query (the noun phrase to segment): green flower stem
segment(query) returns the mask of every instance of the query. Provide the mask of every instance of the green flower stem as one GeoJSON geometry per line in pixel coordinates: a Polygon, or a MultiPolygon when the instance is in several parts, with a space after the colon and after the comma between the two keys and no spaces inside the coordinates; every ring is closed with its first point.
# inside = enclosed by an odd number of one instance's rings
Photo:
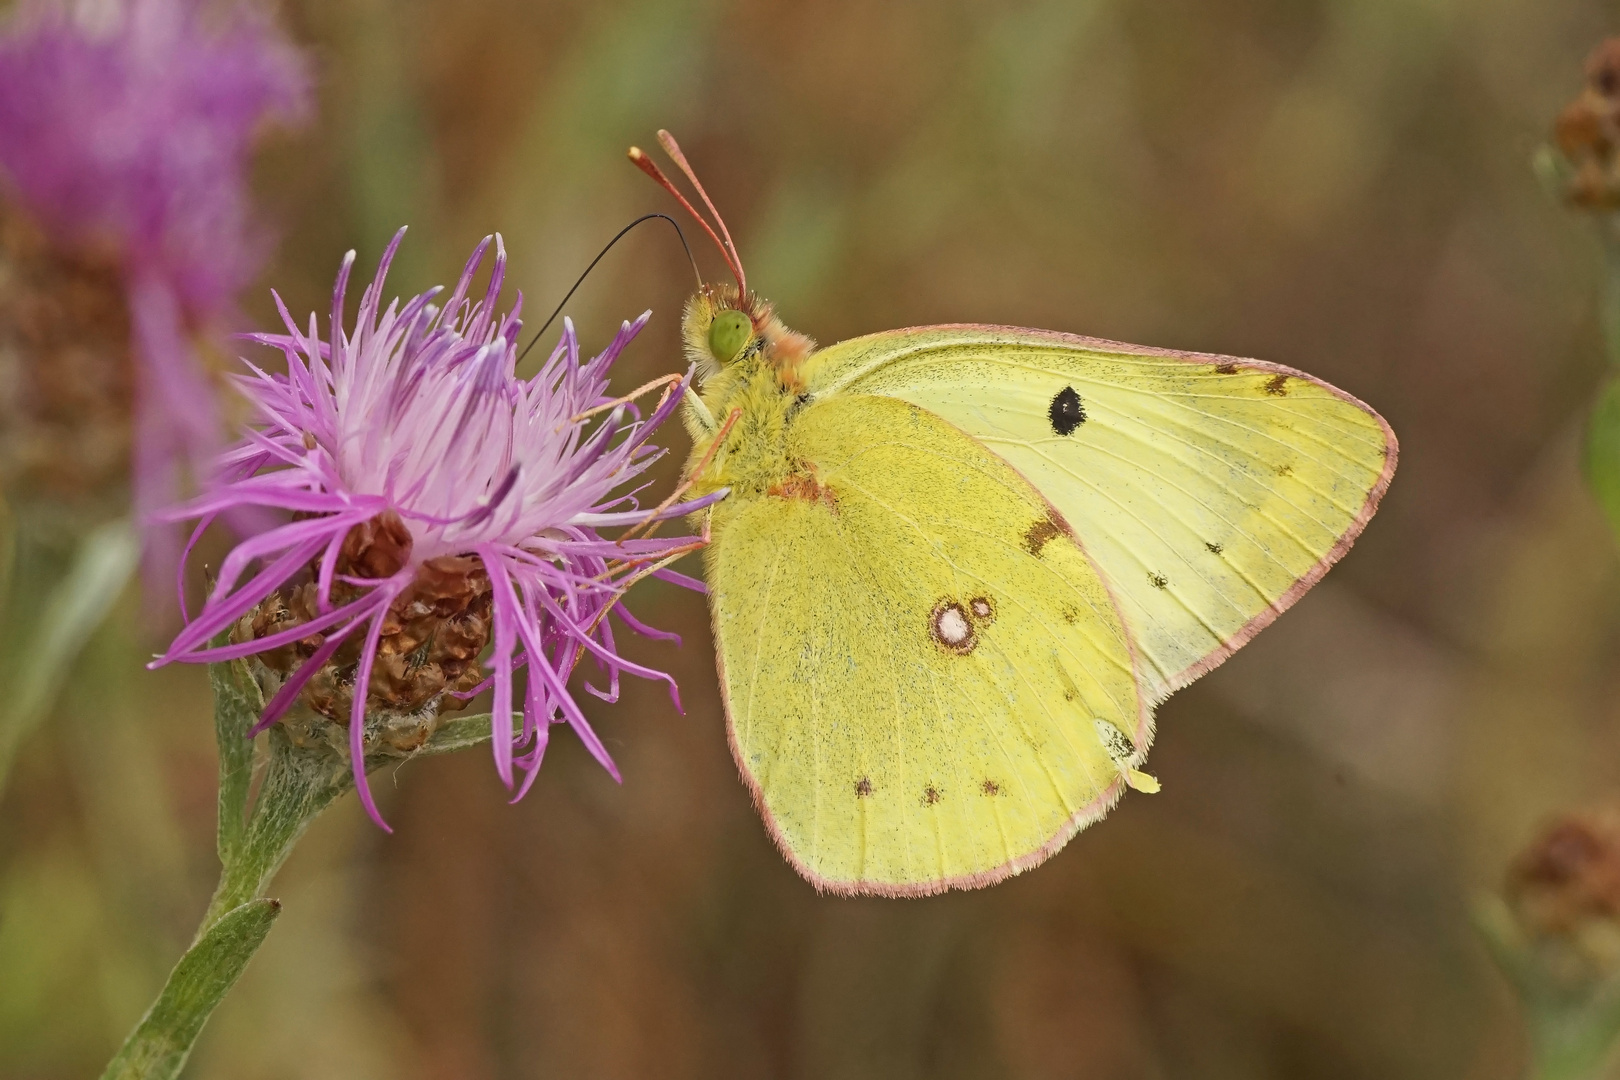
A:
{"type": "Polygon", "coordinates": [[[1600,221],[1599,234],[1602,240],[1605,268],[1600,317],[1606,352],[1610,365],[1610,376],[1601,388],[1589,418],[1583,455],[1584,470],[1590,487],[1616,534],[1620,538],[1620,216],[1610,215],[1600,221]]]}
{"type": "MultiPolygon", "coordinates": [[[[241,661],[212,667],[220,767],[218,848],[223,872],[194,942],[176,965],[160,994],[103,1073],[103,1080],[168,1080],[178,1075],[207,1019],[233,985],[263,941],[280,910],[280,902],[260,896],[310,824],[354,783],[348,761],[327,748],[296,748],[278,726],[269,732],[269,751],[257,797],[247,806],[254,773],[254,747],[247,734],[263,708],[263,699],[245,664],[241,661]]],[[[459,718],[444,725],[413,756],[439,754],[474,745],[490,737],[488,715],[459,718]]],[[[367,758],[368,771],[402,759],[396,755],[367,758]]]]}
{"type": "Polygon", "coordinates": [[[1610,377],[1600,390],[1589,417],[1584,448],[1584,469],[1589,486],[1616,535],[1620,538],[1620,375],[1610,377]]]}
{"type": "Polygon", "coordinates": [[[1620,215],[1607,215],[1599,222],[1599,232],[1604,258],[1604,278],[1599,316],[1606,354],[1613,373],[1620,373],[1620,215]]]}
{"type": "Polygon", "coordinates": [[[270,733],[270,760],[254,810],[227,859],[222,851],[222,874],[199,931],[199,940],[218,919],[262,894],[301,836],[320,813],[353,784],[349,765],[328,752],[299,752],[277,728],[270,733]]]}
{"type": "MultiPolygon", "coordinates": [[[[1591,215],[1602,250],[1604,265],[1598,315],[1609,371],[1589,417],[1581,461],[1586,478],[1615,535],[1620,540],[1620,213],[1604,212],[1591,215]]],[[[1533,170],[1551,199],[1567,205],[1574,174],[1573,165],[1551,146],[1544,146],[1532,159],[1533,170]]]]}

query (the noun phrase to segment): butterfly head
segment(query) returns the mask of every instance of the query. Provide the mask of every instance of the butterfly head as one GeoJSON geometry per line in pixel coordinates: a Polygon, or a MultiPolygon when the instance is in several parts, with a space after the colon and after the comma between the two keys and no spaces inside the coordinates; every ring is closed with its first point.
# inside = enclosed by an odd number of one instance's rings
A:
{"type": "Polygon", "coordinates": [[[758,353],[762,343],[758,307],[769,308],[750,296],[741,296],[733,286],[706,283],[687,301],[682,321],[682,336],[688,361],[696,366],[698,379],[703,382],[728,365],[758,353]]]}
{"type": "Polygon", "coordinates": [[[774,313],[773,305],[754,294],[740,294],[734,286],[705,284],[688,300],[682,320],[683,339],[688,360],[696,366],[700,383],[727,367],[756,358],[779,373],[790,381],[799,363],[815,349],[811,339],[786,327],[774,313]]]}
{"type": "Polygon", "coordinates": [[[700,384],[730,365],[758,356],[783,374],[785,382],[795,382],[798,363],[815,348],[811,340],[786,328],[773,314],[771,305],[748,290],[746,276],[735,246],[724,223],[674,138],[665,130],[657,132],[660,145],[693,186],[715,222],[712,227],[646,154],[633,146],[628,153],[632,162],[679,201],[715,243],[736,281],[735,285],[702,284],[685,308],[682,327],[686,353],[696,367],[700,384]]]}
{"type": "Polygon", "coordinates": [[[683,339],[688,360],[697,367],[699,380],[704,381],[724,368],[756,357],[784,374],[791,372],[815,347],[810,339],[787,328],[775,315],[771,304],[753,293],[741,293],[731,285],[703,284],[687,303],[682,322],[683,339]]]}

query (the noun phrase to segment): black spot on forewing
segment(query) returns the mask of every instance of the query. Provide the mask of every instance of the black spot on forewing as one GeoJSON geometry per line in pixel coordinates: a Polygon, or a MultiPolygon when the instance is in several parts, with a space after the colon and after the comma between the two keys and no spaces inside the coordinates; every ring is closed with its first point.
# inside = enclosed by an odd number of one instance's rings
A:
{"type": "Polygon", "coordinates": [[[1206,542],[1204,545],[1207,551],[1216,555],[1221,555],[1224,549],[1221,544],[1214,542],[1206,542]]]}
{"type": "Polygon", "coordinates": [[[1157,573],[1150,573],[1148,577],[1150,584],[1157,589],[1166,589],[1169,583],[1168,578],[1161,574],[1157,573]]]}
{"type": "Polygon", "coordinates": [[[993,796],[1001,794],[1001,786],[996,782],[986,778],[981,785],[981,790],[985,796],[993,796]]]}
{"type": "Polygon", "coordinates": [[[868,797],[872,794],[873,788],[870,779],[866,777],[863,777],[855,783],[854,788],[855,793],[858,798],[863,798],[868,797]]]}
{"type": "Polygon", "coordinates": [[[930,785],[925,788],[922,796],[922,800],[925,805],[933,805],[937,803],[941,800],[942,796],[939,790],[934,785],[930,785]]]}
{"type": "Polygon", "coordinates": [[[1086,421],[1087,417],[1082,400],[1072,386],[1066,386],[1054,396],[1049,406],[1049,419],[1054,433],[1060,436],[1068,436],[1086,421]]]}
{"type": "Polygon", "coordinates": [[[1263,388],[1266,393],[1273,396],[1286,396],[1288,392],[1287,388],[1288,376],[1284,374],[1277,374],[1265,384],[1263,388]]]}
{"type": "Polygon", "coordinates": [[[1024,547],[1030,554],[1038,557],[1047,543],[1061,535],[1065,530],[1055,522],[1048,518],[1037,521],[1024,533],[1024,547]]]}
{"type": "Polygon", "coordinates": [[[1227,375],[1234,374],[1238,371],[1238,366],[1234,363],[1223,363],[1216,366],[1214,369],[1217,374],[1227,375]]]}
{"type": "Polygon", "coordinates": [[[1292,465],[1286,463],[1275,467],[1275,474],[1280,477],[1287,477],[1292,475],[1293,471],[1292,465]]]}

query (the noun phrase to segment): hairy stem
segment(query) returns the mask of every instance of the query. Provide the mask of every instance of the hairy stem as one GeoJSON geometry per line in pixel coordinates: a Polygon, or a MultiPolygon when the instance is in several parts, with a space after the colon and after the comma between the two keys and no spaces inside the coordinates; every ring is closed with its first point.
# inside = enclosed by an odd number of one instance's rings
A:
{"type": "MultiPolygon", "coordinates": [[[[212,667],[220,767],[218,849],[222,866],[219,882],[191,946],[173,969],[159,995],[104,1071],[102,1080],[169,1080],[179,1074],[206,1022],[265,939],[281,908],[280,902],[261,895],[312,821],[354,784],[348,760],[327,748],[296,748],[279,728],[271,728],[258,794],[248,806],[254,771],[254,748],[247,736],[263,707],[263,697],[243,662],[212,667]]],[[[433,755],[473,745],[489,738],[489,719],[486,715],[459,718],[443,726],[415,755],[433,755]]],[[[368,769],[401,760],[397,757],[368,759],[368,769]]]]}

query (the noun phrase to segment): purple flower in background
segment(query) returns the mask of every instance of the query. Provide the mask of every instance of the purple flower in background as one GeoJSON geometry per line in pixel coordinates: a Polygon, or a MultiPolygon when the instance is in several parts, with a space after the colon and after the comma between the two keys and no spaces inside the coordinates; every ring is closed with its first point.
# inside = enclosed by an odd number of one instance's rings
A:
{"type": "Polygon", "coordinates": [[[263,17],[243,9],[204,12],[197,0],[142,0],[74,5],[23,0],[0,39],[0,166],[10,196],[61,245],[104,253],[119,265],[126,293],[137,373],[134,461],[135,507],[142,518],[176,498],[183,468],[200,475],[219,442],[214,384],[194,349],[194,334],[230,316],[234,297],[256,272],[267,245],[252,227],[245,173],[252,136],[267,118],[297,119],[307,107],[307,78],[302,58],[263,17]]]}
{"type": "Polygon", "coordinates": [[[526,381],[515,376],[519,308],[497,314],[506,256],[498,236],[493,273],[482,299],[468,291],[492,241],[479,245],[448,298],[435,306],[440,289],[383,307],[382,284],[404,231],[388,247],[349,334],[341,329],[345,290],[355,255],[350,251],[336,280],[329,341],[321,340],[315,315],[302,332],[277,298],[288,333],[252,337],[286,355],[286,375],[254,371],[238,380],[262,423],[222,458],[218,484],[175,515],[203,519],[247,507],[290,512],[293,520],[240,543],[222,563],[208,604],[158,661],[216,661],[256,654],[284,677],[260,720],[259,730],[283,716],[301,694],[313,711],[346,724],[355,779],[369,813],[384,828],[365,783],[368,713],[407,714],[493,685],[493,745],[497,771],[509,788],[521,769],[520,797],[534,780],[553,721],[570,724],[603,766],[619,774],[565,685],[575,664],[587,656],[609,675],[606,689],[586,688],[610,701],[617,697],[620,673],[674,681],[617,654],[609,613],[639,633],[665,637],[633,620],[617,602],[632,582],[651,573],[699,590],[702,585],[663,567],[699,543],[693,538],[634,538],[638,528],[707,505],[713,498],[647,510],[618,490],[662,455],[646,440],[677,406],[689,377],[664,379],[664,396],[646,420],[626,401],[606,397],[609,366],[647,320],[626,323],[600,356],[582,361],[571,323],[538,374],[526,381]],[[520,726],[513,723],[514,674],[527,667],[520,726]],[[598,533],[611,526],[632,528],[616,541],[598,533]],[[491,643],[487,678],[477,660],[491,643]],[[232,642],[210,647],[210,640],[227,630],[232,642]]]}

